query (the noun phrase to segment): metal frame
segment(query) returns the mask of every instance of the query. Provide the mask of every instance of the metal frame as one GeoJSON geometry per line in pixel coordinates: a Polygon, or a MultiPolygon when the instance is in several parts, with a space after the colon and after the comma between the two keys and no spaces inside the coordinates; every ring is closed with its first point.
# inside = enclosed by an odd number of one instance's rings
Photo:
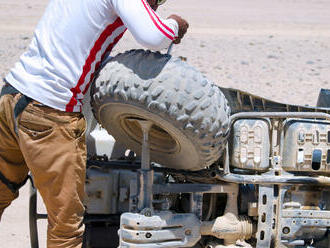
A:
{"type": "MultiPolygon", "coordinates": [[[[321,185],[328,186],[330,185],[330,177],[324,176],[318,176],[314,177],[310,176],[297,176],[290,173],[284,172],[278,174],[274,172],[279,170],[277,169],[281,168],[280,161],[272,161],[273,168],[269,171],[263,174],[259,175],[241,175],[230,172],[229,152],[228,145],[225,152],[224,169],[223,173],[217,173],[215,177],[220,180],[232,183],[245,184],[257,184],[270,185],[276,184],[280,185],[305,184],[321,185]]],[[[282,113],[274,112],[260,112],[256,113],[252,112],[247,112],[245,113],[239,113],[232,115],[230,121],[230,125],[232,126],[234,122],[240,119],[246,118],[250,119],[263,118],[278,119],[276,120],[289,118],[320,119],[330,121],[330,115],[325,113],[313,112],[286,112],[282,113]]],[[[272,157],[275,154],[271,154],[272,157]]]]}
{"type": "Polygon", "coordinates": [[[30,186],[29,206],[29,220],[30,238],[30,242],[31,248],[39,248],[38,233],[38,226],[37,221],[40,219],[47,219],[47,214],[39,214],[37,211],[37,190],[34,185],[32,176],[31,175],[30,186]]]}

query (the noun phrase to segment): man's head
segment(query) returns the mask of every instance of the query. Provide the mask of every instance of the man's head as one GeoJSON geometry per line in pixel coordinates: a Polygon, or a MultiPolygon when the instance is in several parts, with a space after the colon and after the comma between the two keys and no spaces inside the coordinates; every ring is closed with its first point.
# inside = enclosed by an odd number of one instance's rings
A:
{"type": "Polygon", "coordinates": [[[167,1],[165,0],[147,0],[149,4],[153,10],[157,10],[158,6],[163,4],[167,1]]]}

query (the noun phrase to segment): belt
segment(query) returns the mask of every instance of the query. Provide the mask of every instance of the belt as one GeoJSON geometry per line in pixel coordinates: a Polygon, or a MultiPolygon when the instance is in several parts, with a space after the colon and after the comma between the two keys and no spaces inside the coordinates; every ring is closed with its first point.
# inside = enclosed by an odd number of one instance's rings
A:
{"type": "MultiPolygon", "coordinates": [[[[22,94],[22,95],[18,101],[17,102],[14,108],[14,117],[15,123],[17,118],[21,113],[22,113],[29,103],[33,101],[33,99],[22,94]]],[[[19,94],[20,92],[12,86],[10,84],[6,83],[3,87],[1,91],[0,97],[4,95],[11,94],[19,94]]],[[[17,133],[17,130],[14,131],[17,133]]],[[[16,129],[16,124],[15,127],[16,129]]]]}

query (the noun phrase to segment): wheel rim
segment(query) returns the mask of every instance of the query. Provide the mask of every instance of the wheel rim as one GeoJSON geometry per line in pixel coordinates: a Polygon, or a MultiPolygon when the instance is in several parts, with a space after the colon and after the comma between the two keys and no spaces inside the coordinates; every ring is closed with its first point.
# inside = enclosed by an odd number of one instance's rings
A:
{"type": "MultiPolygon", "coordinates": [[[[167,131],[158,123],[151,120],[147,120],[153,123],[153,124],[149,132],[150,150],[155,151],[153,152],[172,154],[176,153],[180,150],[180,146],[178,141],[167,131]]],[[[146,120],[146,119],[140,116],[129,114],[119,116],[120,122],[121,127],[130,138],[141,145],[142,144],[143,134],[140,126],[137,120],[146,120]]]]}

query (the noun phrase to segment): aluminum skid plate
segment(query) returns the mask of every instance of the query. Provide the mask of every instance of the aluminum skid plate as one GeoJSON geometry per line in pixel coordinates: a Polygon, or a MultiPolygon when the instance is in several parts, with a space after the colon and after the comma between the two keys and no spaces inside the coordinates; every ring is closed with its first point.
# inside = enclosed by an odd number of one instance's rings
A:
{"type": "Polygon", "coordinates": [[[158,212],[150,216],[133,213],[125,213],[121,215],[121,221],[119,233],[120,239],[120,248],[140,248],[178,247],[192,247],[201,239],[200,230],[200,222],[194,214],[173,214],[170,212],[158,212]]]}

